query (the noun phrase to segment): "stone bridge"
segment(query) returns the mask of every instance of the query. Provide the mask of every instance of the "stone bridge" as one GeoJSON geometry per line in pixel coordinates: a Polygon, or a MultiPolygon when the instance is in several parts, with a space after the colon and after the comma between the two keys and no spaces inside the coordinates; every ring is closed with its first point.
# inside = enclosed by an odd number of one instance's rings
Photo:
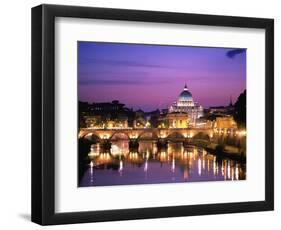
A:
{"type": "Polygon", "coordinates": [[[198,134],[202,133],[212,139],[214,133],[213,129],[191,128],[149,128],[135,129],[131,128],[125,129],[101,129],[85,128],[81,128],[79,132],[79,138],[93,138],[97,140],[118,140],[122,139],[133,140],[143,140],[147,139],[150,140],[167,139],[176,140],[181,139],[192,138],[198,134]]]}

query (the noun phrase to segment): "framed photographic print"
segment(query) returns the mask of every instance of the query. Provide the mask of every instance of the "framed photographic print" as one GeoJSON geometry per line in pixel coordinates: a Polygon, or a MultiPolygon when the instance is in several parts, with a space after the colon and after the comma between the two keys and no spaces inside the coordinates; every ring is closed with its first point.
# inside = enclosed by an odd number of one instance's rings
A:
{"type": "Polygon", "coordinates": [[[274,21],[270,19],[191,14],[85,7],[49,5],[40,5],[32,9],[32,221],[43,225],[169,217],[273,210],[274,205],[274,21]]]}

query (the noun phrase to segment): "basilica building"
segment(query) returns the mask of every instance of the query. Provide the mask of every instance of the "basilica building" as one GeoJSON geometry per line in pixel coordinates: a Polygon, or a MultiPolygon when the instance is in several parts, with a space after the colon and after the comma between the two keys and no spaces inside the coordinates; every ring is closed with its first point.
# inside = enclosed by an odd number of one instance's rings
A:
{"type": "Polygon", "coordinates": [[[177,101],[176,101],[168,108],[169,113],[186,113],[188,116],[189,124],[190,126],[194,126],[196,124],[196,120],[204,115],[204,111],[203,107],[196,102],[194,102],[192,95],[189,91],[186,85],[185,86],[183,90],[179,95],[177,101]]]}

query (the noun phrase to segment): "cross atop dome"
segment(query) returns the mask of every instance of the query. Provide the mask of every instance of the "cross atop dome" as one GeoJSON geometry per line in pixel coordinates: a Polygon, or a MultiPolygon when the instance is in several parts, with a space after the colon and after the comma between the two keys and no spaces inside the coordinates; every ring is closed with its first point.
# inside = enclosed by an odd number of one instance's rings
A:
{"type": "Polygon", "coordinates": [[[188,90],[186,83],[185,82],[184,90],[188,90]]]}

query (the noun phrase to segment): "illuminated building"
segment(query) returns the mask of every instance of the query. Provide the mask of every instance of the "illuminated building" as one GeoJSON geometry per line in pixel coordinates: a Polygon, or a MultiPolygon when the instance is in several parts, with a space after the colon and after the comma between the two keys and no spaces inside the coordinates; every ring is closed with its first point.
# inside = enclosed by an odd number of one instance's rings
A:
{"type": "Polygon", "coordinates": [[[166,115],[166,120],[169,128],[187,128],[189,122],[188,117],[186,113],[173,112],[166,115]]]}
{"type": "Polygon", "coordinates": [[[202,117],[197,119],[195,124],[194,127],[197,128],[202,128],[211,129],[213,127],[213,123],[212,121],[202,117]]]}
{"type": "Polygon", "coordinates": [[[137,110],[136,112],[135,110],[135,118],[133,122],[133,127],[136,128],[145,128],[146,126],[147,121],[145,117],[145,113],[141,110],[137,110]]]}
{"type": "Polygon", "coordinates": [[[96,127],[102,128],[103,126],[101,120],[101,116],[97,115],[95,116],[84,116],[85,123],[87,128],[91,127],[95,127],[98,128],[96,127]]]}
{"type": "Polygon", "coordinates": [[[132,127],[133,125],[134,113],[132,109],[126,108],[124,104],[121,103],[117,100],[110,102],[91,103],[79,102],[79,121],[80,127],[105,128],[123,128],[132,127]]]}
{"type": "Polygon", "coordinates": [[[103,128],[112,129],[124,129],[128,128],[128,120],[126,116],[119,115],[118,117],[114,119],[106,118],[105,119],[103,118],[99,115],[94,115],[96,116],[86,116],[84,117],[87,129],[88,128],[92,128],[99,129],[103,128]]]}
{"type": "Polygon", "coordinates": [[[195,125],[197,119],[203,116],[203,107],[196,102],[194,102],[192,95],[187,88],[186,84],[184,88],[184,89],[180,94],[176,102],[173,103],[169,108],[169,113],[179,112],[180,113],[186,113],[188,117],[190,125],[192,126],[195,125]]]}
{"type": "Polygon", "coordinates": [[[232,116],[227,116],[223,117],[217,117],[214,123],[214,128],[219,129],[237,129],[237,124],[232,116]]]}

